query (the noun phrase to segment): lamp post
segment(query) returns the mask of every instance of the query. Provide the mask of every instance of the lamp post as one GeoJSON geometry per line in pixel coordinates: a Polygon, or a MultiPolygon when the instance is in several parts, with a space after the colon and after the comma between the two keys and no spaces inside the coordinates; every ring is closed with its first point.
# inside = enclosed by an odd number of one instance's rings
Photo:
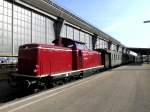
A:
{"type": "Polygon", "coordinates": [[[147,21],[143,21],[143,23],[150,23],[150,20],[145,20],[147,21]]]}
{"type": "MultiPolygon", "coordinates": [[[[150,57],[149,53],[147,53],[147,63],[149,63],[150,61],[148,60],[150,60],[149,56],[150,57]]],[[[147,21],[143,21],[143,23],[150,23],[150,20],[145,20],[147,21]]]]}

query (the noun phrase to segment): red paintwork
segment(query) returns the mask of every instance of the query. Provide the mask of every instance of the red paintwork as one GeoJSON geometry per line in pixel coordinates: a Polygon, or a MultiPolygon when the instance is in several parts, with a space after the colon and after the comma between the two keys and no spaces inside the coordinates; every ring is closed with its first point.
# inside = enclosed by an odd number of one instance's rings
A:
{"type": "Polygon", "coordinates": [[[84,51],[86,50],[82,51],[83,55],[83,68],[88,68],[102,65],[101,60],[101,54],[95,51],[84,51]]]}
{"type": "Polygon", "coordinates": [[[28,44],[21,46],[19,49],[18,68],[18,73],[26,75],[39,76],[41,76],[47,74],[51,75],[52,74],[67,72],[69,71],[83,69],[99,66],[101,65],[101,54],[95,51],[83,50],[78,50],[80,49],[73,50],[70,48],[56,46],[52,45],[36,44],[28,44]]]}

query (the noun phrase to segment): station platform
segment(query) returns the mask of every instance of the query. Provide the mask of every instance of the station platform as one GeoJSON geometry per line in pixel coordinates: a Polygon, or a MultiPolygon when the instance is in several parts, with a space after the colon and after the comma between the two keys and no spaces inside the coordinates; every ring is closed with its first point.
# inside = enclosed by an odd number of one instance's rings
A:
{"type": "Polygon", "coordinates": [[[9,102],[0,106],[0,112],[149,112],[150,110],[150,64],[134,64],[123,66],[103,72],[74,82],[52,89],[48,90],[32,95],[22,98],[21,99],[9,102]]]}

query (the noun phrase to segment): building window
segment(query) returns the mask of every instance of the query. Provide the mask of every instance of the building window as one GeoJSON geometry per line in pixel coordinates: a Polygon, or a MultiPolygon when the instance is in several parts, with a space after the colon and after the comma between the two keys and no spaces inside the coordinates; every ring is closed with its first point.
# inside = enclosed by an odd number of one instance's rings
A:
{"type": "Polygon", "coordinates": [[[105,40],[101,40],[102,42],[102,48],[104,49],[105,48],[104,41],[105,40]]]}
{"type": "Polygon", "coordinates": [[[73,28],[69,26],[67,26],[67,38],[73,39],[73,28]]]}
{"type": "Polygon", "coordinates": [[[80,41],[84,43],[85,43],[85,33],[81,31],[80,32],[80,41]]]}
{"type": "Polygon", "coordinates": [[[48,44],[52,44],[52,42],[55,38],[54,27],[53,28],[54,21],[51,20],[47,18],[46,21],[46,43],[48,44]]]}
{"type": "Polygon", "coordinates": [[[97,39],[95,48],[98,49],[100,48],[100,39],[98,37],[97,39]]]}
{"type": "Polygon", "coordinates": [[[78,29],[74,29],[74,40],[79,41],[80,41],[79,37],[80,35],[79,34],[79,30],[78,29]]]}
{"type": "Polygon", "coordinates": [[[31,43],[31,11],[25,9],[19,6],[15,5],[12,6],[14,6],[13,15],[14,13],[13,20],[13,54],[16,55],[18,54],[18,50],[19,46],[27,43],[31,43]]]}
{"type": "Polygon", "coordinates": [[[108,49],[108,43],[109,42],[105,41],[105,48],[108,49]]]}
{"type": "Polygon", "coordinates": [[[6,55],[4,56],[9,55],[13,54],[12,53],[12,4],[6,1],[2,0],[0,0],[0,55],[6,55]]]}
{"type": "Polygon", "coordinates": [[[66,39],[67,35],[67,33],[66,29],[67,31],[67,26],[65,25],[64,24],[61,32],[61,37],[65,37],[66,39]]]}
{"type": "Polygon", "coordinates": [[[92,50],[92,36],[89,34],[85,34],[85,43],[88,49],[91,50],[92,50]]]}
{"type": "Polygon", "coordinates": [[[85,34],[85,44],[88,49],[89,49],[89,35],[87,34],[85,34]]]}
{"type": "Polygon", "coordinates": [[[46,24],[46,18],[43,16],[33,12],[32,15],[32,43],[44,43],[42,44],[46,43],[46,27],[45,22],[46,24]]]}
{"type": "Polygon", "coordinates": [[[92,50],[92,37],[93,36],[89,35],[89,49],[92,50]]]}

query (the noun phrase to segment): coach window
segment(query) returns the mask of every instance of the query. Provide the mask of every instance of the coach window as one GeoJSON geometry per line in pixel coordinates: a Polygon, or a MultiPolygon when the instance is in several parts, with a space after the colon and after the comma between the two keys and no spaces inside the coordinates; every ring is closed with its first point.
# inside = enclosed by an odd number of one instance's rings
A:
{"type": "Polygon", "coordinates": [[[115,60],[115,54],[113,54],[113,60],[115,60]]]}
{"type": "Polygon", "coordinates": [[[111,57],[112,55],[112,60],[114,60],[114,55],[112,53],[111,57]]]}
{"type": "Polygon", "coordinates": [[[116,60],[118,60],[118,53],[116,56],[116,60]]]}

